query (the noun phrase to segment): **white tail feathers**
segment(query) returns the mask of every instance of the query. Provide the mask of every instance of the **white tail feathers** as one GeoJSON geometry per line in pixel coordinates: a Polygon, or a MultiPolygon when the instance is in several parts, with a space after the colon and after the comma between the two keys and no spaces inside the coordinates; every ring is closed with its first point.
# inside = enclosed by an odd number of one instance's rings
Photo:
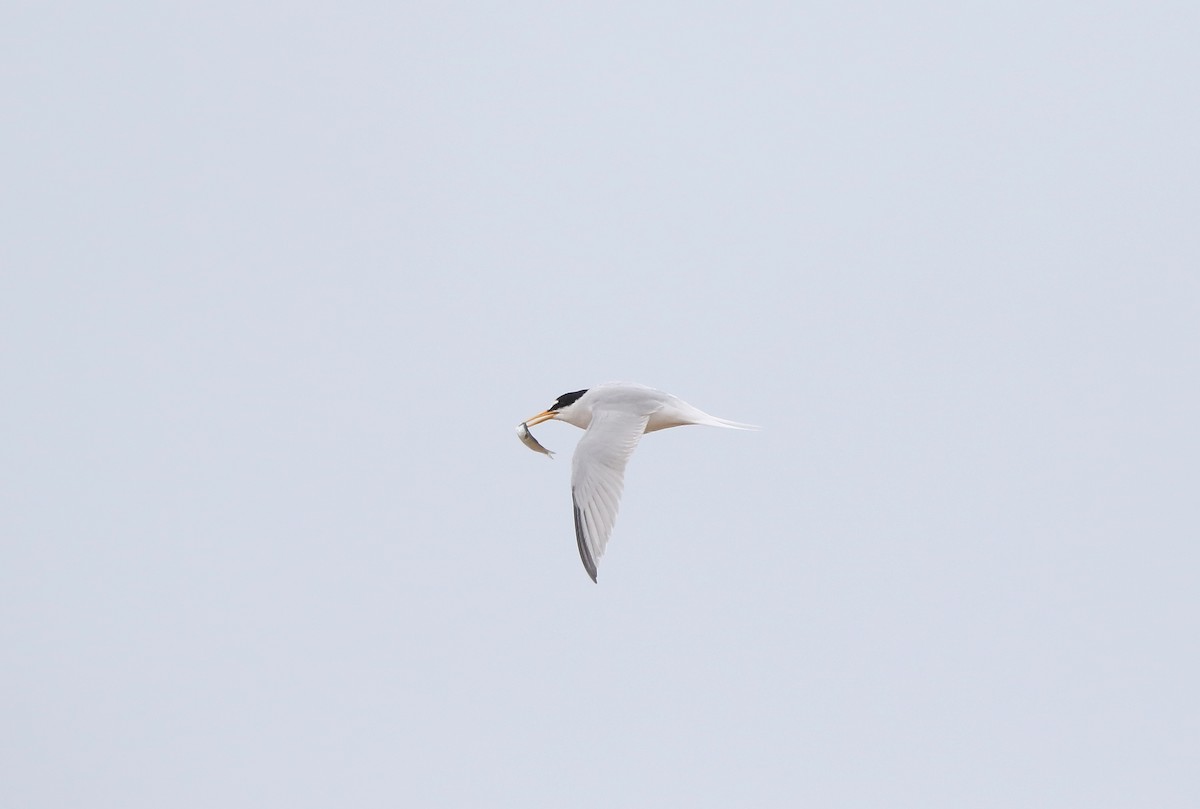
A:
{"type": "Polygon", "coordinates": [[[757,431],[762,429],[761,427],[732,421],[711,416],[712,421],[709,425],[741,430],[757,431]]]}

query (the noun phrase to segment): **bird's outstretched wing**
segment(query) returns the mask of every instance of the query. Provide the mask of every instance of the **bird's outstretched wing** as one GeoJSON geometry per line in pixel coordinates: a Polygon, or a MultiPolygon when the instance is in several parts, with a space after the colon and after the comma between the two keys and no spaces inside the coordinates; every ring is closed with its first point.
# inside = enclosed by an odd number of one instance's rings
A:
{"type": "Polygon", "coordinates": [[[602,409],[594,411],[590,425],[576,447],[572,462],[572,493],[575,529],[579,554],[586,570],[594,582],[597,577],[596,563],[602,555],[613,528],[623,487],[624,470],[646,427],[648,415],[602,409]]]}

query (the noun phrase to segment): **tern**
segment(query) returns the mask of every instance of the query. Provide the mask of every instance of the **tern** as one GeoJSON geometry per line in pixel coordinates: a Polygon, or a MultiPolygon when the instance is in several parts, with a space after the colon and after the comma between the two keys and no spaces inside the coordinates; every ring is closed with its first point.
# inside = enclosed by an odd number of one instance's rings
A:
{"type": "Polygon", "coordinates": [[[597,582],[597,563],[603,554],[613,529],[623,487],[624,470],[643,434],[678,426],[699,425],[755,431],[756,427],[711,416],[671,394],[634,383],[616,382],[563,394],[546,410],[528,419],[516,428],[521,440],[534,450],[550,454],[529,432],[528,427],[553,419],[571,424],[586,431],[576,446],[572,461],[571,489],[577,546],[584,568],[593,582],[597,582]]]}

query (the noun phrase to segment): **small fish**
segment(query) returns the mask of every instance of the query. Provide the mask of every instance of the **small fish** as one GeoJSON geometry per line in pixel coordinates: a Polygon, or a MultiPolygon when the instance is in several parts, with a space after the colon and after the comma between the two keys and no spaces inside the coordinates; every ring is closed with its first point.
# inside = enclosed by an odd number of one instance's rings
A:
{"type": "Polygon", "coordinates": [[[523,443],[532,450],[545,454],[552,459],[555,453],[547,449],[539,443],[529,430],[526,423],[522,422],[516,429],[518,436],[523,443]]]}

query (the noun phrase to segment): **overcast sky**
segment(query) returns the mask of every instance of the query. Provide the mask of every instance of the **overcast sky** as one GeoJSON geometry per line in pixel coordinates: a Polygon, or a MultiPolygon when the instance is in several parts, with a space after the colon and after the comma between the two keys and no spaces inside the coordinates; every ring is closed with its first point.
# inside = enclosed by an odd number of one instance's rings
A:
{"type": "Polygon", "coordinates": [[[9,3],[0,21],[0,384],[0,806],[27,809],[314,807],[1194,807],[1200,790],[1200,548],[1200,13],[1194,3],[319,3],[9,3]],[[688,427],[647,436],[630,464],[617,528],[593,585],[577,556],[568,486],[575,428],[552,422],[534,430],[557,461],[527,451],[512,428],[563,393],[622,378],[662,388],[719,417],[763,425],[758,434],[688,427]]]}

